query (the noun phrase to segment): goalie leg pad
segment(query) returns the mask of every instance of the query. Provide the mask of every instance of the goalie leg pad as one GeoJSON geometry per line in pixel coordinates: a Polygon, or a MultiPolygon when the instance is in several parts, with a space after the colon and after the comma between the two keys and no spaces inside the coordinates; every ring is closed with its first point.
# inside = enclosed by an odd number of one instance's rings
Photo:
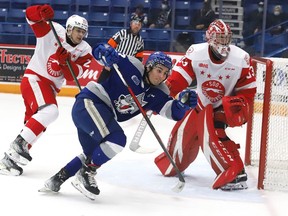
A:
{"type": "MultiPolygon", "coordinates": [[[[195,121],[197,114],[194,110],[190,110],[182,120],[177,122],[171,131],[167,149],[172,158],[179,169],[182,173],[197,157],[199,151],[199,147],[197,131],[197,127],[196,123],[197,123],[202,121],[195,121]]],[[[164,176],[176,176],[176,171],[171,164],[169,159],[165,153],[161,153],[160,155],[156,157],[154,161],[156,165],[164,176]]]]}
{"type": "Polygon", "coordinates": [[[213,113],[213,109],[212,105],[208,105],[200,114],[204,120],[204,124],[202,128],[199,128],[199,142],[202,143],[202,150],[206,158],[217,175],[212,187],[215,189],[220,187],[234,180],[239,173],[243,170],[244,166],[238,151],[239,145],[236,145],[233,141],[229,140],[222,142],[217,135],[218,133],[222,138],[224,134],[218,132],[216,135],[216,130],[214,126],[213,113]]]}

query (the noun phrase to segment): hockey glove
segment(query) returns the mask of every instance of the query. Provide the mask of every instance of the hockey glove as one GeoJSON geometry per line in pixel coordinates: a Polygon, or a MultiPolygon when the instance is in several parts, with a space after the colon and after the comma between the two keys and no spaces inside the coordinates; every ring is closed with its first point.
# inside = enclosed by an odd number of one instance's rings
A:
{"type": "Polygon", "coordinates": [[[188,89],[186,89],[181,92],[180,93],[178,97],[178,101],[177,105],[180,109],[180,107],[186,110],[189,110],[191,108],[195,108],[197,104],[197,94],[194,90],[188,89]]]}
{"type": "Polygon", "coordinates": [[[67,62],[65,61],[70,60],[70,54],[66,49],[62,47],[58,47],[58,48],[55,54],[60,66],[66,66],[67,64],[67,62]]]}
{"type": "Polygon", "coordinates": [[[92,53],[96,60],[98,60],[101,64],[105,66],[110,67],[114,64],[117,64],[119,60],[119,56],[116,50],[112,47],[107,44],[100,44],[93,48],[93,49],[92,53]],[[104,57],[106,58],[103,58],[104,57]]]}
{"type": "Polygon", "coordinates": [[[236,95],[238,96],[226,96],[222,98],[222,103],[225,115],[227,120],[227,124],[231,127],[240,126],[247,122],[249,115],[249,105],[245,97],[241,95],[236,95]]]}
{"type": "Polygon", "coordinates": [[[42,19],[42,20],[49,21],[47,20],[52,20],[54,17],[54,11],[52,7],[50,5],[46,4],[40,7],[40,11],[39,12],[42,19]]]}

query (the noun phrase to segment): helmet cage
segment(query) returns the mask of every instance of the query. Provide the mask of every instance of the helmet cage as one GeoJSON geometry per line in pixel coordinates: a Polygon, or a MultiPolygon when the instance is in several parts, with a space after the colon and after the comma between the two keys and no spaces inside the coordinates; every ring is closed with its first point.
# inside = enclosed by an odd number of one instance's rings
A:
{"type": "Polygon", "coordinates": [[[213,51],[218,57],[222,59],[227,57],[230,51],[229,45],[231,44],[232,38],[232,32],[229,26],[230,25],[225,24],[222,20],[217,20],[213,22],[212,22],[208,28],[206,32],[206,39],[208,43],[211,47],[213,51]]]}
{"type": "Polygon", "coordinates": [[[71,16],[67,19],[66,26],[66,32],[68,36],[70,36],[72,31],[74,27],[77,27],[86,31],[86,32],[84,36],[86,39],[88,36],[88,24],[87,20],[83,17],[77,15],[73,15],[71,16]]]}

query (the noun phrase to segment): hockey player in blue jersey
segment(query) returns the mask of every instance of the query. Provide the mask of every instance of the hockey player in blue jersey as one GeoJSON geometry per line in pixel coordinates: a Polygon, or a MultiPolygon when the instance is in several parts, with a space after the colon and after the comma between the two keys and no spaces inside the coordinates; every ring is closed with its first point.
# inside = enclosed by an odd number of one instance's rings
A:
{"type": "Polygon", "coordinates": [[[93,200],[100,193],[95,178],[96,170],[105,163],[110,160],[124,148],[126,143],[126,137],[124,131],[118,123],[128,120],[140,113],[140,111],[125,85],[113,67],[113,64],[117,64],[120,72],[145,110],[150,110],[164,117],[177,121],[183,118],[186,111],[191,108],[195,107],[197,103],[197,94],[191,90],[185,90],[179,94],[179,98],[177,100],[169,96],[169,91],[167,87],[164,83],[172,67],[172,63],[171,58],[162,52],[155,52],[150,55],[146,62],[145,67],[136,57],[126,56],[118,52],[113,48],[106,44],[100,44],[93,49],[93,55],[100,64],[111,67],[109,78],[100,84],[93,81],[89,82],[85,88],[76,96],[76,100],[72,110],[72,117],[78,132],[78,137],[84,153],[77,156],[73,159],[57,173],[45,182],[45,186],[41,191],[51,191],[58,192],[62,184],[70,177],[76,175],[71,184],[87,197],[93,200]]]}

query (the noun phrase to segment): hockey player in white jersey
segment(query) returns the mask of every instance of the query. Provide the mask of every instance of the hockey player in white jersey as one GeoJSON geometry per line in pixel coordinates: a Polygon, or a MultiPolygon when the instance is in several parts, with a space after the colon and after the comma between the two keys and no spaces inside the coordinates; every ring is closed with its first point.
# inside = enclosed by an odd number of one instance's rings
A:
{"type": "MultiPolygon", "coordinates": [[[[198,105],[194,110],[189,111],[181,121],[177,122],[169,136],[168,151],[173,157],[180,171],[184,171],[196,158],[200,147],[215,173],[216,177],[212,187],[213,189],[234,190],[243,189],[247,188],[246,180],[247,176],[245,172],[243,163],[238,150],[240,146],[230,139],[225,132],[225,128],[240,126],[248,121],[251,110],[250,105],[254,98],[256,91],[256,82],[252,67],[250,67],[250,56],[243,50],[231,44],[232,34],[230,27],[220,19],[212,22],[206,32],[207,43],[191,45],[184,56],[173,68],[171,75],[166,82],[173,96],[187,87],[195,80],[197,81],[198,105]]],[[[163,153],[155,158],[155,163],[164,176],[174,176],[176,173],[166,155],[163,153]]]]}
{"type": "MultiPolygon", "coordinates": [[[[123,129],[118,122],[127,121],[140,113],[139,105],[134,100],[127,87],[123,82],[115,69],[112,65],[116,63],[124,78],[137,98],[143,109],[152,111],[166,118],[177,121],[181,119],[190,108],[194,108],[197,104],[197,94],[192,90],[184,90],[177,100],[173,100],[169,93],[167,86],[163,83],[166,79],[172,67],[172,61],[169,56],[161,52],[154,52],[148,58],[144,66],[137,58],[118,53],[115,49],[108,45],[99,44],[93,51],[93,55],[98,61],[102,61],[102,55],[107,59],[103,63],[111,68],[110,75],[107,79],[100,83],[91,81],[87,85],[76,97],[76,101],[72,110],[72,116],[74,123],[77,128],[79,141],[83,150],[82,154],[74,158],[57,173],[46,181],[44,190],[59,191],[61,186],[67,179],[76,174],[75,178],[72,182],[73,186],[90,199],[94,199],[100,192],[95,179],[96,169],[98,169],[122,151],[126,144],[126,136],[123,129]]],[[[123,174],[123,178],[128,177],[123,174]]]]}
{"type": "Polygon", "coordinates": [[[66,63],[67,59],[70,63],[76,76],[80,76],[84,70],[88,67],[92,58],[90,45],[83,40],[88,34],[88,24],[86,19],[77,15],[73,15],[67,19],[66,28],[57,23],[52,22],[62,44],[62,48],[58,43],[47,20],[53,20],[54,14],[54,9],[49,5],[34,5],[26,8],[26,18],[35,35],[37,40],[34,54],[31,59],[25,71],[20,87],[26,110],[24,121],[25,125],[14,141],[10,144],[10,148],[4,153],[4,157],[0,162],[0,173],[7,175],[21,175],[23,171],[21,165],[25,165],[33,159],[28,152],[32,145],[52,122],[56,120],[58,116],[58,110],[56,96],[65,80],[73,80],[73,77],[66,63]]]}

